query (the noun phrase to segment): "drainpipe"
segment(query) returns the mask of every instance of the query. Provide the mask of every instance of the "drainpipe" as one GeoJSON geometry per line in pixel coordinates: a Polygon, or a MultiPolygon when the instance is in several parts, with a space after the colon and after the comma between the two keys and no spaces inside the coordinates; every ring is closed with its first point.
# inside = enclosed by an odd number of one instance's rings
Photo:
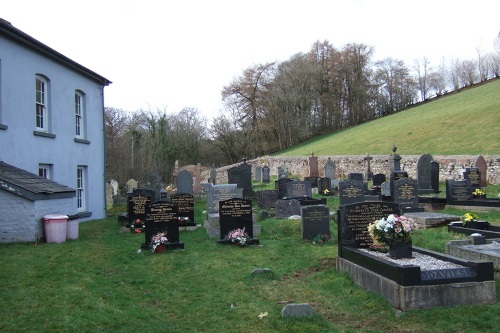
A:
{"type": "Polygon", "coordinates": [[[104,87],[106,84],[105,82],[101,87],[101,93],[102,111],[102,115],[103,119],[102,123],[103,129],[103,175],[104,182],[103,187],[104,193],[104,216],[107,217],[107,203],[106,182],[106,124],[105,117],[104,96],[104,87]]]}

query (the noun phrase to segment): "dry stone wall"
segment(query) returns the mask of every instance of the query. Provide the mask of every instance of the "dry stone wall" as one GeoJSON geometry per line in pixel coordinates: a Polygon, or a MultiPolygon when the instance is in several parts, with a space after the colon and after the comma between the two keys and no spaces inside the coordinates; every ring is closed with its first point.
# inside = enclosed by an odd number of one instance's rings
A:
{"type": "MultiPolygon", "coordinates": [[[[302,179],[309,176],[309,156],[284,157],[264,156],[245,162],[252,165],[252,173],[257,165],[262,167],[266,165],[270,168],[270,176],[277,176],[279,166],[286,165],[291,176],[302,179]]],[[[335,164],[335,178],[346,179],[350,172],[357,172],[366,173],[367,164],[365,160],[366,155],[333,155],[331,156],[318,156],[319,176],[324,176],[324,166],[329,157],[335,164]]],[[[439,163],[440,171],[440,181],[443,182],[447,179],[452,179],[456,180],[463,179],[463,173],[467,167],[472,167],[479,155],[433,155],[433,160],[439,163]]],[[[486,175],[488,183],[495,184],[500,184],[500,155],[490,155],[488,156],[483,156],[486,162],[487,175],[486,175]]],[[[390,155],[370,155],[372,158],[370,164],[370,171],[374,174],[382,173],[389,177],[389,161],[390,155]]],[[[402,170],[407,171],[409,178],[417,179],[417,163],[421,155],[401,155],[400,165],[402,170]]],[[[227,183],[227,170],[242,163],[222,167],[217,169],[217,184],[227,183]]],[[[207,175],[205,181],[209,178],[207,175]]]]}

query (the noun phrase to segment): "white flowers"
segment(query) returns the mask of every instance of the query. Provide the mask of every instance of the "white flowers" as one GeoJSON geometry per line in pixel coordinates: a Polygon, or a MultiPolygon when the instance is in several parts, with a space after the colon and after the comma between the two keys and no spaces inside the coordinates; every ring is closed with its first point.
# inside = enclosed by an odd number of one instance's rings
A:
{"type": "Polygon", "coordinates": [[[418,229],[418,225],[413,219],[406,216],[399,216],[395,214],[391,214],[386,218],[382,218],[370,224],[368,228],[368,231],[375,243],[382,242],[387,239],[400,239],[407,240],[411,238],[412,233],[418,229]]]}

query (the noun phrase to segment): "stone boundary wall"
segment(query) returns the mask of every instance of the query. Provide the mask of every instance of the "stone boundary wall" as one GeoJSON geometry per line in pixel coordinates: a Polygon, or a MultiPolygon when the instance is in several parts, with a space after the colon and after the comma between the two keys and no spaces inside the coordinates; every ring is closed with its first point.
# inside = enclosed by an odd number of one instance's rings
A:
{"type": "MultiPolygon", "coordinates": [[[[251,165],[253,174],[257,165],[264,167],[266,164],[270,169],[270,176],[277,176],[278,167],[282,165],[287,165],[290,176],[302,179],[309,176],[309,156],[284,157],[264,156],[246,162],[251,165]]],[[[439,162],[440,172],[440,181],[443,182],[448,179],[458,180],[463,179],[463,175],[465,168],[474,166],[475,161],[481,155],[433,155],[434,161],[439,162]]],[[[366,173],[366,162],[364,159],[367,155],[333,155],[331,156],[318,156],[318,167],[320,176],[324,176],[324,166],[328,158],[330,157],[335,164],[335,177],[341,179],[346,179],[350,172],[366,173]]],[[[500,155],[491,155],[482,157],[486,160],[487,173],[487,181],[491,184],[500,184],[500,155]]],[[[390,155],[369,155],[373,158],[370,163],[370,169],[373,174],[385,174],[389,179],[389,161],[390,155]]],[[[417,163],[421,155],[401,155],[400,167],[402,171],[407,171],[409,178],[416,179],[417,163]]],[[[217,169],[217,184],[227,183],[227,169],[240,165],[240,163],[222,167],[217,169]]],[[[208,181],[208,175],[205,175],[204,181],[208,181]]]]}

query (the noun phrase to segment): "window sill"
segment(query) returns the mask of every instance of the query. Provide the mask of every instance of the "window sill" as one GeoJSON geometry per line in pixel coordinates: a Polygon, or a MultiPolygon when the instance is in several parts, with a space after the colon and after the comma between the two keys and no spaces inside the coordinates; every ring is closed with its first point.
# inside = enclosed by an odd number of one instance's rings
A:
{"type": "Polygon", "coordinates": [[[92,143],[88,140],[76,138],[74,138],[74,142],[79,143],[85,144],[89,144],[92,143]]]}
{"type": "Polygon", "coordinates": [[[0,130],[7,130],[8,128],[8,126],[0,123],[0,130]]]}
{"type": "Polygon", "coordinates": [[[56,135],[51,133],[36,131],[35,131],[32,133],[36,136],[38,136],[50,138],[56,138],[56,135]]]}
{"type": "Polygon", "coordinates": [[[80,211],[82,212],[78,212],[78,216],[79,218],[83,218],[90,217],[92,214],[92,212],[86,211],[80,211]]]}

